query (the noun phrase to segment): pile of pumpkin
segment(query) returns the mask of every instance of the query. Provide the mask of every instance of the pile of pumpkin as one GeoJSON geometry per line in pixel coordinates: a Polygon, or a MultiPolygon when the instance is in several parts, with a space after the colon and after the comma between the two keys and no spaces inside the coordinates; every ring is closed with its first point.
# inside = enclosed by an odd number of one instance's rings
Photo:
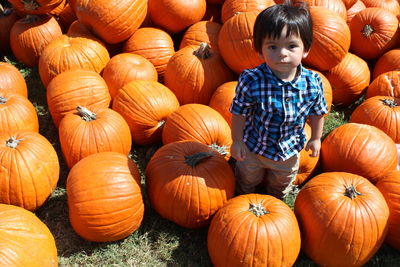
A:
{"type": "MultiPolygon", "coordinates": [[[[234,196],[235,178],[228,160],[231,141],[229,108],[240,71],[257,66],[262,61],[252,47],[252,26],[258,13],[265,8],[283,1],[247,0],[129,0],[125,1],[49,0],[9,0],[9,5],[0,9],[0,48],[2,52],[11,51],[17,60],[29,67],[36,67],[45,88],[49,112],[57,128],[63,157],[70,170],[67,179],[67,192],[70,222],[77,234],[90,241],[103,242],[121,240],[140,228],[144,212],[140,172],[128,155],[133,145],[163,144],[149,159],[145,172],[145,183],[151,205],[161,216],[187,228],[209,227],[208,248],[211,261],[217,266],[292,266],[301,248],[316,264],[330,266],[361,266],[371,258],[385,240],[400,251],[400,173],[397,169],[398,156],[396,143],[400,143],[400,39],[399,26],[400,6],[398,0],[307,0],[313,20],[314,42],[304,65],[318,72],[322,76],[327,104],[345,107],[361,102],[354,110],[349,121],[330,132],[323,141],[320,158],[311,158],[305,150],[301,152],[300,171],[296,180],[301,189],[296,199],[293,211],[283,202],[270,196],[258,194],[234,196]],[[314,173],[319,165],[323,172],[314,173]]],[[[13,251],[0,254],[0,265],[57,265],[57,252],[54,239],[47,227],[33,213],[46,201],[57,185],[60,169],[58,156],[52,144],[39,133],[38,115],[28,96],[29,90],[23,77],[14,66],[6,62],[0,62],[0,204],[0,251],[13,251]]],[[[306,124],[305,133],[310,137],[310,128],[306,124]]]]}

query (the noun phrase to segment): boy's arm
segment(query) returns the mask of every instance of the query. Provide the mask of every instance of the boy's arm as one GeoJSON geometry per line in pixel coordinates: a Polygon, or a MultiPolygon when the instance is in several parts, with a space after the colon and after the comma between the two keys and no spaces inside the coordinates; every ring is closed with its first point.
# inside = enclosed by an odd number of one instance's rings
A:
{"type": "Polygon", "coordinates": [[[324,120],[324,116],[322,115],[313,115],[309,116],[309,122],[311,129],[311,137],[306,146],[305,149],[307,151],[311,149],[312,153],[311,154],[312,157],[317,157],[319,153],[321,146],[321,139],[323,130],[324,120]]]}
{"type": "Polygon", "coordinates": [[[246,156],[246,146],[244,142],[243,141],[243,133],[245,122],[245,117],[246,116],[233,114],[232,117],[231,125],[232,131],[231,129],[232,138],[233,142],[231,148],[231,156],[237,160],[239,161],[243,160],[246,156]]]}

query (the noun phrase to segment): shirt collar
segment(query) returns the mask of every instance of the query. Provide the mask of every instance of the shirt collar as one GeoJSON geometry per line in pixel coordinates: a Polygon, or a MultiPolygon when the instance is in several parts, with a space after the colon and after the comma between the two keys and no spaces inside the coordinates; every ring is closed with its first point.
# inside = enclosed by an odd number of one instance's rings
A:
{"type": "Polygon", "coordinates": [[[263,63],[262,66],[263,71],[267,74],[267,78],[270,82],[279,85],[277,86],[282,86],[286,84],[289,84],[294,88],[301,90],[305,89],[307,83],[305,77],[305,70],[301,63],[298,67],[299,71],[299,73],[292,81],[288,82],[286,82],[277,77],[266,63],[263,63]]]}

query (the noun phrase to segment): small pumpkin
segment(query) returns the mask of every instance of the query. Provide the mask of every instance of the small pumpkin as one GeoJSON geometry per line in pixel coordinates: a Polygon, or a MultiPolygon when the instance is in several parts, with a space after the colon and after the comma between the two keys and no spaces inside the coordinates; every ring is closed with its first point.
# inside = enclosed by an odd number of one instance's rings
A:
{"type": "Polygon", "coordinates": [[[5,93],[16,93],[25,97],[28,97],[28,90],[26,82],[24,77],[16,67],[11,64],[7,62],[0,62],[0,92],[5,93]]]}
{"type": "Polygon", "coordinates": [[[400,48],[396,48],[398,49],[392,49],[385,53],[377,59],[373,68],[373,74],[372,76],[373,80],[383,73],[396,70],[400,71],[400,48]]]}
{"type": "Polygon", "coordinates": [[[222,26],[220,23],[212,21],[206,21],[202,20],[190,26],[185,32],[181,40],[180,45],[180,49],[186,46],[191,45],[199,45],[203,42],[208,43],[214,51],[219,51],[218,44],[218,38],[219,32],[222,26]]]}
{"type": "Polygon", "coordinates": [[[230,81],[222,84],[216,89],[212,96],[208,105],[212,108],[219,112],[224,118],[230,127],[231,127],[232,114],[229,110],[233,99],[235,95],[235,90],[238,82],[236,81],[230,81]]]}
{"type": "Polygon", "coordinates": [[[357,0],[356,2],[351,8],[347,9],[347,19],[346,17],[347,24],[350,24],[350,22],[355,15],[356,14],[362,10],[366,8],[366,7],[362,0],[357,0]]]}
{"type": "Polygon", "coordinates": [[[400,69],[398,70],[385,72],[376,77],[370,84],[367,89],[365,97],[368,99],[374,96],[385,96],[400,97],[400,69]]]}

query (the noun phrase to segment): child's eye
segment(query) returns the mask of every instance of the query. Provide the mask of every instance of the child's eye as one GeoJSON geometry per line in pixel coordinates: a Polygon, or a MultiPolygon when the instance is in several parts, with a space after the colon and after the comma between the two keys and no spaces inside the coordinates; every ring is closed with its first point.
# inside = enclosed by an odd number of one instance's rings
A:
{"type": "Polygon", "coordinates": [[[271,45],[266,48],[272,50],[276,49],[276,46],[275,45],[271,45]]]}
{"type": "Polygon", "coordinates": [[[288,48],[293,49],[298,47],[298,45],[294,44],[293,44],[288,46],[290,47],[288,48]]]}

